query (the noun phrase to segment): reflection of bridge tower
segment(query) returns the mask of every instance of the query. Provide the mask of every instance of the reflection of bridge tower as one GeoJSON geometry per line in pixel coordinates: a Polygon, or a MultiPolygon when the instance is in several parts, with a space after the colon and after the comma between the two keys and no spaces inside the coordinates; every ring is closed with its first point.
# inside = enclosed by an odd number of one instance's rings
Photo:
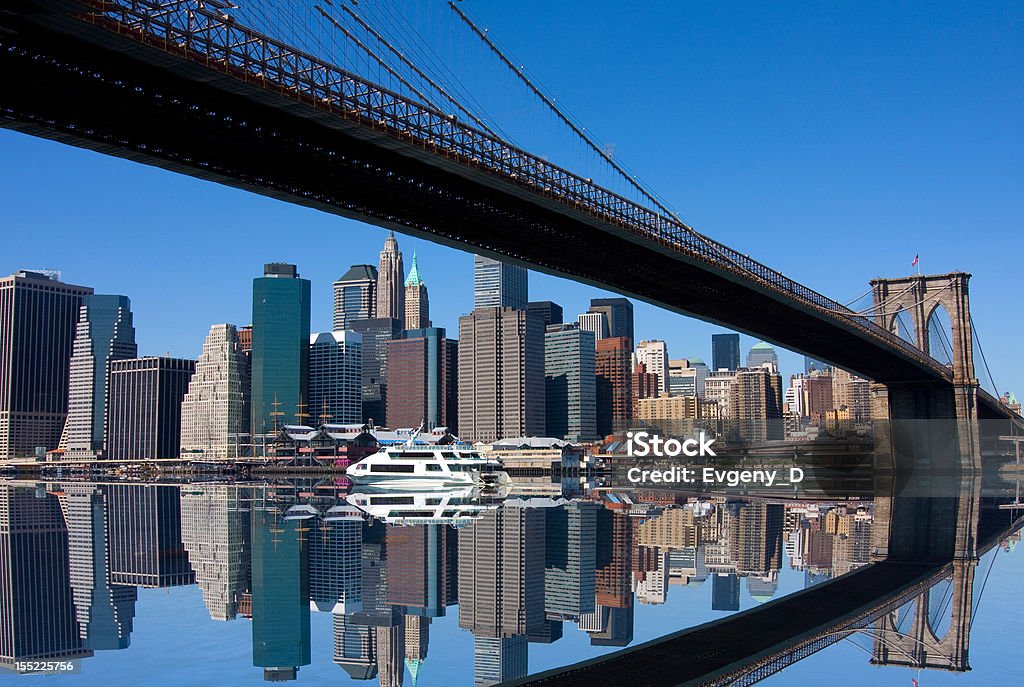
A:
{"type": "Polygon", "coordinates": [[[974,609],[974,578],[977,565],[977,531],[980,514],[980,479],[968,478],[963,481],[958,499],[956,526],[950,581],[951,599],[947,610],[946,598],[934,598],[933,591],[944,588],[941,583],[923,591],[913,602],[913,617],[911,627],[905,632],[901,629],[898,610],[885,614],[873,625],[874,643],[872,663],[878,665],[906,666],[921,669],[937,669],[961,672],[970,670],[968,652],[971,623],[974,609]],[[936,629],[944,616],[950,620],[948,628],[940,638],[936,629]]]}
{"type": "Polygon", "coordinates": [[[979,439],[973,421],[978,419],[977,394],[979,384],[975,374],[968,282],[971,275],[962,271],[939,275],[919,275],[895,279],[876,279],[871,281],[876,323],[889,331],[898,334],[901,326],[900,315],[908,314],[914,331],[906,335],[916,347],[927,354],[946,337],[937,313],[944,309],[952,324],[948,342],[952,350],[953,394],[934,388],[923,388],[910,383],[906,385],[890,384],[888,388],[888,415],[893,419],[956,419],[961,421],[959,426],[961,451],[964,456],[977,456],[979,439]],[[933,331],[939,335],[932,340],[933,331]]]}
{"type": "Polygon", "coordinates": [[[933,599],[927,590],[913,601],[913,618],[911,628],[905,633],[899,629],[898,612],[889,613],[879,620],[873,629],[875,635],[872,663],[877,665],[913,667],[919,669],[936,669],[962,672],[970,670],[968,655],[970,628],[973,609],[973,586],[977,559],[960,559],[953,562],[951,615],[951,623],[941,639],[933,628],[933,613],[943,613],[941,600],[933,599]]]}

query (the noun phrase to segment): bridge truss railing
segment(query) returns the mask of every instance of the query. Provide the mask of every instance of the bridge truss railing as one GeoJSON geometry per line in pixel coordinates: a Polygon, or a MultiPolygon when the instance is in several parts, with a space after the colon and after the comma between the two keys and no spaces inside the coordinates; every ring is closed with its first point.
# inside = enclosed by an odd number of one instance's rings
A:
{"type": "Polygon", "coordinates": [[[455,116],[417,102],[238,23],[220,9],[208,7],[197,0],[79,0],[88,10],[80,18],[141,42],[280,93],[404,141],[432,153],[510,181],[622,229],[724,271],[754,282],[863,333],[931,369],[937,376],[952,379],[948,368],[894,333],[876,324],[869,316],[855,312],[755,260],[701,234],[685,224],[596,185],[592,182],[458,120],[455,116]]]}

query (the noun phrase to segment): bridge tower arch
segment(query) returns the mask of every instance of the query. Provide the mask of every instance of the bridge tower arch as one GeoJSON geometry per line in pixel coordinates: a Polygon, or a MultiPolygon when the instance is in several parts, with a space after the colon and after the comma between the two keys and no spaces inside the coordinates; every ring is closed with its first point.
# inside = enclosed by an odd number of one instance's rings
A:
{"type": "Polygon", "coordinates": [[[873,279],[871,283],[876,323],[891,332],[898,334],[900,312],[905,312],[910,316],[913,327],[914,345],[927,354],[930,350],[930,325],[933,315],[940,305],[950,317],[951,326],[952,367],[956,418],[962,420],[977,419],[977,391],[979,384],[975,374],[969,294],[970,273],[953,272],[939,275],[920,275],[891,279],[873,279]]]}

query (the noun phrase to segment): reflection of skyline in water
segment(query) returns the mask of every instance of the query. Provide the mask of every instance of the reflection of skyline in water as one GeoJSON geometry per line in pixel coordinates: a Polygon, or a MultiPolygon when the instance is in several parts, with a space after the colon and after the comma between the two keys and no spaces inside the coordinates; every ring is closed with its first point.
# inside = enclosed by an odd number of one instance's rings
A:
{"type": "Polygon", "coordinates": [[[671,596],[710,586],[710,609],[726,612],[740,611],[741,587],[757,603],[776,598],[782,566],[801,572],[808,588],[869,564],[878,545],[874,502],[781,502],[720,496],[685,497],[667,493],[639,502],[622,493],[604,492],[585,498],[490,498],[470,525],[396,525],[371,517],[335,493],[324,493],[306,485],[275,487],[220,483],[175,485],[97,484],[78,482],[35,487],[0,485],[0,496],[9,529],[0,531],[8,562],[2,573],[14,589],[4,602],[3,661],[86,658],[94,652],[129,648],[138,588],[197,584],[211,619],[223,621],[245,618],[251,623],[252,663],[269,680],[301,679],[301,669],[316,659],[311,652],[311,613],[330,614],[334,663],[352,677],[396,686],[430,671],[430,622],[456,612],[459,627],[472,633],[474,683],[487,685],[527,675],[531,644],[557,644],[569,633],[584,632],[595,655],[634,643],[637,605],[660,606],[671,596]]]}

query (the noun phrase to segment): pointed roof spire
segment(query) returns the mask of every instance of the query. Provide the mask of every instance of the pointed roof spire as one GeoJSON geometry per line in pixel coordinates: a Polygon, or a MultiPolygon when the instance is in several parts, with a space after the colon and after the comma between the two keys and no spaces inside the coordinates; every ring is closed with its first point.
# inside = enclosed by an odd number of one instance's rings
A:
{"type": "Polygon", "coordinates": [[[418,270],[417,257],[414,251],[411,268],[408,276],[405,282],[405,286],[420,286],[423,282],[418,270]]]}

